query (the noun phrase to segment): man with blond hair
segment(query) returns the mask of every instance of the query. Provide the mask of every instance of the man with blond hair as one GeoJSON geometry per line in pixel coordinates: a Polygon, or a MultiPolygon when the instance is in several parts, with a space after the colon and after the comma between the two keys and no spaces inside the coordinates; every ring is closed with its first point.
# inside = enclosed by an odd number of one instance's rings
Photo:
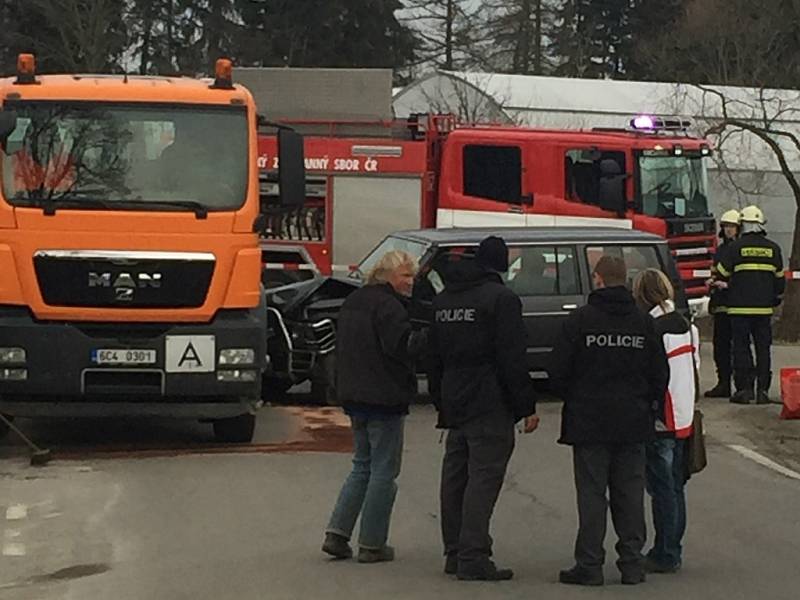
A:
{"type": "Polygon", "coordinates": [[[364,564],[394,560],[394,549],[387,544],[390,520],[397,489],[396,479],[400,471],[403,442],[404,417],[416,392],[416,383],[412,353],[409,348],[412,329],[406,305],[412,289],[418,262],[414,257],[404,251],[390,251],[381,257],[366,277],[366,285],[349,296],[343,305],[339,317],[337,336],[337,396],[351,420],[354,439],[354,453],[352,470],[342,487],[328,525],[322,551],[336,558],[349,558],[353,555],[349,543],[357,518],[361,515],[358,560],[364,564]]]}

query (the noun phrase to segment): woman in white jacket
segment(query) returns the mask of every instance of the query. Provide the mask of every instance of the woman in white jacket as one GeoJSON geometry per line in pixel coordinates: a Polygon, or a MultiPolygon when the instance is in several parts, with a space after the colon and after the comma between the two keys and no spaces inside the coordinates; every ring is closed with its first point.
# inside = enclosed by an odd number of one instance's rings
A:
{"type": "Polygon", "coordinates": [[[657,269],[647,269],[637,276],[633,285],[633,294],[638,304],[654,317],[656,331],[662,338],[670,365],[670,379],[661,414],[656,415],[657,439],[647,445],[647,491],[651,497],[655,534],[654,545],[646,556],[645,567],[650,572],[673,573],[680,569],[682,562],[682,540],[686,526],[686,515],[684,461],[685,442],[691,433],[697,387],[697,376],[699,365],[699,337],[696,327],[675,310],[673,285],[665,274],[657,269]]]}

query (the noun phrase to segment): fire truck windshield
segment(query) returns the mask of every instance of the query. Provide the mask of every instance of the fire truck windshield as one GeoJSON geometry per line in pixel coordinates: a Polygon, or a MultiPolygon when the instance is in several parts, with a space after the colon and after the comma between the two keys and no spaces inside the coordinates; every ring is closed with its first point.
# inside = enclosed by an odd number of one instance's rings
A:
{"type": "Polygon", "coordinates": [[[708,188],[706,167],[701,156],[667,154],[655,151],[642,153],[639,158],[638,169],[639,177],[638,188],[639,192],[638,205],[643,214],[658,217],[699,217],[708,215],[708,188]]]}
{"type": "Polygon", "coordinates": [[[243,107],[213,107],[83,102],[42,102],[5,103],[17,113],[17,126],[5,144],[3,158],[3,191],[7,201],[17,206],[46,206],[69,208],[160,210],[232,210],[243,206],[248,182],[248,133],[247,114],[243,107]]]}

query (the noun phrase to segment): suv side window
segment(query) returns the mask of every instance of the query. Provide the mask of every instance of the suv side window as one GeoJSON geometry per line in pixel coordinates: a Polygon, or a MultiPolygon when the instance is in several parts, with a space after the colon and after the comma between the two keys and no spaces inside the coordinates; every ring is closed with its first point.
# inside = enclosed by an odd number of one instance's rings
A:
{"type": "Polygon", "coordinates": [[[575,248],[567,246],[524,246],[522,247],[511,247],[509,251],[509,272],[503,276],[508,286],[520,296],[574,295],[580,293],[577,272],[577,265],[575,248]]]}
{"type": "Polygon", "coordinates": [[[629,288],[638,273],[648,268],[663,270],[656,247],[651,245],[641,244],[639,245],[622,245],[586,246],[586,253],[587,261],[591,274],[600,258],[605,255],[615,256],[623,259],[627,267],[628,277],[627,284],[629,288]]]}
{"type": "Polygon", "coordinates": [[[521,148],[517,146],[487,145],[466,145],[463,150],[463,187],[465,195],[517,204],[522,202],[521,182],[522,170],[521,148]]]}

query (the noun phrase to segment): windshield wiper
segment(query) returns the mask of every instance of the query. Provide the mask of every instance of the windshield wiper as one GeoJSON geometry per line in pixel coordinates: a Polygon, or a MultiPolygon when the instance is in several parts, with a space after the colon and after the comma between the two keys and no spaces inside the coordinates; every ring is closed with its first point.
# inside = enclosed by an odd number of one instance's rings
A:
{"type": "Polygon", "coordinates": [[[208,215],[208,208],[202,203],[189,200],[169,200],[149,201],[141,199],[111,200],[96,197],[93,193],[75,192],[64,196],[33,201],[31,204],[42,207],[45,215],[53,216],[58,208],[101,208],[106,210],[123,209],[149,209],[180,208],[192,210],[197,219],[206,219],[208,215]]]}

